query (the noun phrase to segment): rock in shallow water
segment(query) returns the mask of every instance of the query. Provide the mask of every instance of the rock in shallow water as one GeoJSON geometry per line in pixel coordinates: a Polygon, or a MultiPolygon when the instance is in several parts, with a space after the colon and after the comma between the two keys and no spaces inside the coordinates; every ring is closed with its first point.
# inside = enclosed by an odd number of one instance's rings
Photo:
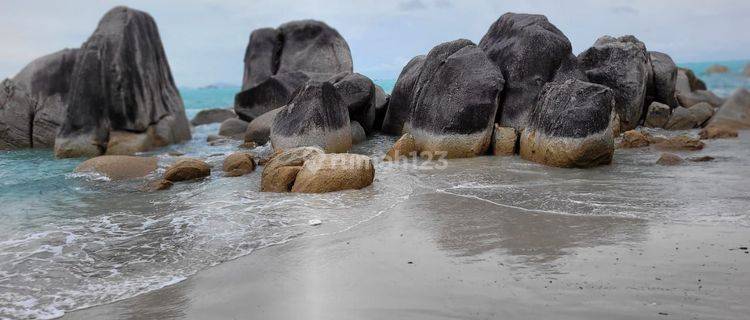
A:
{"type": "Polygon", "coordinates": [[[228,119],[237,117],[233,110],[227,109],[206,109],[198,112],[194,118],[190,121],[193,126],[203,125],[207,124],[216,123],[220,123],[228,119]]]}
{"type": "Polygon", "coordinates": [[[278,108],[271,111],[267,112],[256,118],[251,121],[248,125],[245,134],[244,138],[246,142],[254,142],[259,145],[263,145],[267,143],[270,139],[271,127],[275,118],[277,113],[282,110],[282,108],[278,108]]]}
{"type": "Polygon", "coordinates": [[[426,58],[415,86],[415,90],[411,97],[411,114],[409,118],[409,131],[414,138],[419,154],[431,154],[455,158],[471,157],[484,154],[489,147],[495,118],[498,109],[499,99],[504,83],[502,74],[492,61],[488,59],[486,54],[469,40],[461,39],[438,45],[430,51],[426,58]]]}
{"type": "Polygon", "coordinates": [[[164,175],[164,179],[170,181],[174,182],[194,180],[209,176],[212,168],[205,162],[201,160],[189,158],[183,158],[176,162],[167,169],[164,175]]]}
{"type": "Polygon", "coordinates": [[[672,137],[664,140],[656,144],[657,148],[661,149],[672,150],[685,150],[694,151],[704,149],[702,148],[706,145],[698,139],[682,135],[680,136],[672,137]]]}
{"type": "Polygon", "coordinates": [[[353,154],[320,154],[310,158],[306,161],[297,175],[291,190],[292,192],[307,193],[321,193],[353,189],[360,189],[371,185],[374,179],[375,172],[373,164],[369,156],[353,154]]]}
{"type": "Polygon", "coordinates": [[[284,150],[306,146],[316,146],[322,148],[327,152],[346,152],[352,147],[352,140],[348,110],[333,85],[329,82],[322,82],[310,81],[301,90],[290,103],[277,113],[272,124],[270,137],[274,150],[284,150]]]}
{"type": "Polygon", "coordinates": [[[590,167],[610,163],[614,150],[614,143],[612,127],[613,119],[614,96],[611,90],[604,86],[577,80],[568,80],[564,82],[547,83],[541,93],[539,100],[532,110],[527,128],[520,135],[520,154],[522,158],[551,166],[564,167],[590,167]]]}
{"type": "Polygon", "coordinates": [[[738,137],[738,131],[734,129],[720,126],[708,126],[700,131],[699,134],[700,139],[715,139],[730,138],[734,138],[738,137]]]}
{"type": "Polygon", "coordinates": [[[713,118],[708,123],[707,127],[723,127],[723,128],[739,130],[744,129],[750,129],[750,91],[741,87],[735,91],[719,109],[713,118]]]}
{"type": "Polygon", "coordinates": [[[242,152],[238,152],[230,155],[225,158],[222,168],[226,176],[231,177],[236,177],[244,175],[253,172],[255,169],[255,162],[252,155],[248,153],[242,152]]]}
{"type": "Polygon", "coordinates": [[[650,140],[648,136],[640,131],[634,130],[630,130],[622,133],[622,140],[619,145],[620,148],[637,148],[646,147],[650,145],[650,140]]]}
{"type": "Polygon", "coordinates": [[[148,175],[157,169],[157,159],[153,157],[143,157],[116,155],[105,155],[89,159],[80,164],[75,170],[77,172],[95,172],[103,175],[113,180],[123,180],[143,177],[148,175]]]}
{"type": "Polygon", "coordinates": [[[228,137],[237,140],[243,140],[248,127],[248,122],[237,118],[229,118],[221,123],[218,134],[221,136],[228,137]]]}
{"type": "Polygon", "coordinates": [[[262,173],[261,186],[261,191],[266,192],[290,192],[293,185],[297,174],[301,169],[304,163],[312,157],[324,153],[323,150],[317,147],[301,147],[287,150],[279,153],[274,156],[266,163],[262,173]]]}
{"type": "Polygon", "coordinates": [[[498,124],[495,124],[493,134],[492,143],[493,155],[500,156],[510,156],[515,154],[518,141],[518,132],[514,128],[510,127],[502,127],[498,124]]]}
{"type": "Polygon", "coordinates": [[[411,110],[410,109],[414,88],[420,74],[422,66],[427,56],[421,55],[412,58],[402,70],[392,91],[385,116],[382,126],[381,131],[386,134],[397,135],[401,135],[404,130],[404,126],[408,120],[411,110]]]}
{"type": "Polygon", "coordinates": [[[656,163],[661,165],[670,166],[677,165],[683,162],[683,159],[677,155],[670,153],[662,153],[660,157],[657,161],[656,163]]]}

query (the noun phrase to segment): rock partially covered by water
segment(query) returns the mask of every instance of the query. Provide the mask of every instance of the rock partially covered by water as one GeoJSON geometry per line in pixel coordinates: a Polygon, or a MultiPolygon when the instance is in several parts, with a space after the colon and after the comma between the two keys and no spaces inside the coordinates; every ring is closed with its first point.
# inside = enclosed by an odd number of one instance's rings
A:
{"type": "Polygon", "coordinates": [[[79,50],[72,75],[68,97],[68,109],[65,120],[55,141],[55,154],[59,157],[95,156],[104,152],[111,132],[117,130],[142,133],[154,127],[153,148],[190,139],[190,131],[182,100],[174,83],[154,19],[146,13],[124,7],[116,7],[105,14],[94,33],[79,50]]]}
{"type": "Polygon", "coordinates": [[[384,134],[401,135],[408,120],[411,110],[412,95],[426,57],[427,56],[421,55],[412,58],[402,70],[394,86],[389,100],[387,109],[381,130],[384,134]]]}
{"type": "Polygon", "coordinates": [[[500,125],[522,129],[526,127],[530,113],[544,84],[554,79],[563,80],[571,77],[585,80],[583,75],[577,71],[575,58],[572,54],[571,43],[565,35],[542,15],[506,13],[493,23],[478,45],[502,72],[505,81],[504,96],[501,115],[496,116],[500,125]]]}
{"type": "Polygon", "coordinates": [[[750,91],[741,87],[735,91],[719,109],[714,116],[708,123],[707,127],[719,127],[738,130],[746,129],[750,129],[750,91]]]}
{"type": "Polygon", "coordinates": [[[707,139],[717,139],[730,138],[734,138],[738,137],[738,131],[735,129],[725,127],[717,126],[708,126],[700,131],[699,134],[700,139],[706,140],[707,139]]]}
{"type": "Polygon", "coordinates": [[[705,145],[703,142],[698,139],[683,135],[680,136],[672,137],[664,140],[656,144],[657,148],[661,149],[670,150],[683,150],[694,151],[703,149],[705,145]]]}
{"type": "Polygon", "coordinates": [[[157,159],[153,157],[122,156],[120,155],[105,155],[92,158],[85,161],[78,166],[74,171],[79,173],[90,172],[101,174],[112,180],[122,180],[138,178],[146,176],[153,172],[157,169],[157,159]]]}
{"type": "Polygon", "coordinates": [[[281,110],[275,117],[271,129],[270,139],[275,150],[283,150],[306,146],[318,146],[328,152],[346,152],[352,147],[352,141],[350,123],[348,111],[341,96],[337,93],[336,88],[329,82],[310,81],[301,90],[290,103],[281,110]]]}
{"type": "Polygon", "coordinates": [[[292,190],[297,175],[306,161],[311,158],[318,155],[324,154],[323,150],[317,147],[303,147],[286,150],[275,155],[266,163],[262,173],[261,182],[261,191],[266,192],[288,192],[292,190]]]}
{"type": "Polygon", "coordinates": [[[662,128],[666,125],[670,118],[671,110],[670,106],[659,102],[652,102],[649,106],[647,110],[646,116],[644,122],[644,126],[648,127],[657,128],[662,128]]]}
{"type": "Polygon", "coordinates": [[[668,122],[665,124],[664,128],[670,130],[686,130],[700,127],[714,115],[714,109],[709,103],[701,102],[689,108],[679,107],[673,110],[668,122]]]}
{"type": "Polygon", "coordinates": [[[412,96],[410,122],[410,132],[413,136],[418,150],[422,153],[441,154],[451,158],[471,157],[484,154],[489,147],[495,118],[498,109],[499,99],[504,83],[502,73],[481,49],[468,40],[460,39],[439,45],[432,49],[427,56],[415,86],[416,90],[412,96]]]}
{"type": "Polygon", "coordinates": [[[242,152],[238,152],[230,155],[225,159],[222,168],[226,176],[231,177],[236,177],[244,175],[253,172],[255,169],[256,164],[252,155],[248,153],[242,152]]]}
{"type": "Polygon", "coordinates": [[[492,144],[493,155],[500,156],[507,156],[514,155],[516,152],[518,140],[518,133],[516,129],[511,127],[502,127],[498,124],[495,124],[493,133],[492,144]]]}
{"type": "Polygon", "coordinates": [[[235,107],[237,114],[245,120],[250,121],[264,113],[284,105],[292,98],[292,94],[309,79],[323,80],[342,72],[352,72],[353,65],[350,50],[347,43],[336,30],[319,21],[304,20],[286,23],[276,29],[268,28],[258,29],[252,32],[246,51],[242,92],[236,96],[235,107]]]}
{"type": "Polygon", "coordinates": [[[705,70],[706,75],[707,74],[718,74],[727,73],[729,72],[729,68],[723,65],[718,64],[714,64],[710,66],[705,70]]]}
{"type": "Polygon", "coordinates": [[[633,36],[625,36],[617,38],[605,36],[598,39],[592,47],[580,54],[578,58],[590,81],[607,86],[613,90],[615,95],[615,109],[619,117],[621,130],[626,131],[635,128],[643,115],[647,86],[650,80],[652,70],[649,55],[643,43],[633,36]]]}
{"type": "Polygon", "coordinates": [[[28,65],[11,80],[5,80],[0,86],[0,149],[33,148],[49,148],[53,146],[55,138],[64,120],[67,109],[66,101],[70,87],[71,77],[78,49],[67,49],[36,59],[28,65]]]}
{"type": "Polygon", "coordinates": [[[409,133],[405,133],[405,134],[401,136],[387,152],[383,160],[386,161],[396,161],[403,158],[413,157],[418,155],[418,150],[413,136],[409,133]]]}
{"type": "Polygon", "coordinates": [[[322,193],[353,189],[361,189],[372,184],[374,179],[375,171],[371,158],[363,155],[351,154],[319,154],[310,158],[306,161],[297,175],[291,190],[292,192],[307,193],[322,193]]]}
{"type": "Polygon", "coordinates": [[[678,106],[675,90],[677,75],[677,66],[668,54],[651,51],[649,53],[653,75],[653,84],[648,90],[652,100],[658,102],[662,103],[674,108],[678,106]]]}
{"type": "Polygon", "coordinates": [[[228,119],[229,119],[238,117],[233,110],[227,109],[205,109],[198,112],[195,117],[190,121],[191,125],[195,126],[208,124],[215,123],[220,123],[228,119]]]}
{"type": "Polygon", "coordinates": [[[640,131],[634,130],[630,130],[622,133],[622,140],[619,145],[620,148],[637,148],[646,147],[650,145],[651,140],[648,135],[640,131]]]}
{"type": "Polygon", "coordinates": [[[259,145],[263,145],[267,143],[270,139],[271,127],[275,118],[277,113],[283,109],[281,108],[277,108],[262,115],[252,120],[248,125],[245,134],[244,138],[246,142],[254,142],[259,145]]]}
{"type": "Polygon", "coordinates": [[[678,165],[682,163],[683,159],[677,155],[676,154],[668,153],[662,153],[659,159],[658,159],[656,163],[662,165],[669,166],[678,165]]]}
{"type": "Polygon", "coordinates": [[[551,166],[564,167],[590,167],[610,163],[614,152],[613,121],[614,95],[611,89],[604,86],[577,80],[568,80],[564,82],[553,82],[545,85],[535,106],[530,114],[529,125],[522,133],[520,139],[520,154],[522,158],[551,166]]]}
{"type": "Polygon", "coordinates": [[[183,158],[176,162],[167,169],[164,175],[164,179],[169,181],[176,182],[200,179],[209,176],[211,172],[211,167],[205,162],[201,160],[189,158],[183,158]]]}
{"type": "Polygon", "coordinates": [[[233,139],[239,140],[243,140],[248,127],[248,122],[237,118],[229,118],[221,123],[218,134],[222,136],[229,137],[233,139]]]}

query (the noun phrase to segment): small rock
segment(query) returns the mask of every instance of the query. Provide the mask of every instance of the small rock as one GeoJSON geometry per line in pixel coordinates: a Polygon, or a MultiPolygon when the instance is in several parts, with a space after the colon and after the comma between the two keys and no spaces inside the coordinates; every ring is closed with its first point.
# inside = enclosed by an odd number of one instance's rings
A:
{"type": "Polygon", "coordinates": [[[196,114],[196,115],[191,121],[191,125],[195,126],[214,123],[220,123],[228,119],[237,117],[233,110],[229,109],[208,109],[206,110],[202,110],[196,114]]]}
{"type": "Polygon", "coordinates": [[[689,161],[696,162],[706,162],[715,160],[715,158],[710,156],[702,156],[700,157],[694,157],[688,158],[689,161]]]}
{"type": "Polygon", "coordinates": [[[356,121],[351,121],[350,124],[352,140],[352,144],[357,144],[365,141],[367,138],[364,128],[356,121]]]}
{"type": "Polygon", "coordinates": [[[669,120],[671,112],[671,108],[667,105],[662,103],[657,102],[653,102],[648,108],[647,114],[645,119],[644,126],[648,127],[657,128],[662,128],[666,125],[669,120]]]}
{"type": "Polygon", "coordinates": [[[312,219],[308,221],[308,224],[311,226],[318,226],[322,224],[322,221],[318,219],[312,219]]]}
{"type": "Polygon", "coordinates": [[[255,169],[255,163],[252,155],[247,153],[239,152],[230,155],[226,158],[223,164],[223,171],[225,172],[225,176],[230,177],[236,177],[244,175],[254,171],[255,169]]]}
{"type": "Polygon", "coordinates": [[[670,153],[662,153],[660,158],[658,159],[656,163],[661,165],[670,166],[677,165],[683,162],[683,159],[677,155],[670,153]]]}
{"type": "Polygon", "coordinates": [[[383,160],[386,161],[396,161],[402,158],[406,158],[414,156],[418,152],[414,138],[410,133],[405,133],[402,137],[397,140],[391,148],[386,154],[383,160]]]}
{"type": "Polygon", "coordinates": [[[222,122],[219,131],[219,135],[227,137],[238,140],[244,140],[245,134],[248,127],[248,122],[237,118],[231,118],[222,122]]]}
{"type": "Polygon", "coordinates": [[[705,70],[705,73],[710,74],[727,73],[729,72],[729,68],[725,66],[717,64],[713,64],[705,70]]]}
{"type": "Polygon", "coordinates": [[[738,137],[738,131],[734,129],[726,127],[720,126],[710,126],[701,130],[699,134],[700,139],[717,139],[730,138],[734,138],[738,137]]]}
{"type": "Polygon", "coordinates": [[[105,176],[113,180],[123,180],[144,177],[157,169],[157,159],[153,157],[145,157],[114,155],[105,155],[92,158],[81,163],[75,170],[75,172],[96,172],[105,176]]]}
{"type": "Polygon", "coordinates": [[[149,182],[145,189],[150,192],[164,190],[170,189],[173,185],[173,182],[168,180],[162,179],[161,180],[157,180],[149,182]]]}
{"type": "Polygon", "coordinates": [[[247,141],[245,142],[239,146],[239,148],[244,149],[252,149],[257,147],[257,145],[255,142],[251,141],[247,141]]]}
{"type": "Polygon", "coordinates": [[[164,176],[164,179],[174,182],[192,180],[203,178],[209,176],[211,171],[210,166],[205,162],[197,159],[187,158],[179,160],[167,169],[164,176]]]}
{"type": "Polygon", "coordinates": [[[661,149],[672,150],[685,150],[694,151],[703,149],[705,145],[703,142],[698,139],[689,137],[684,135],[682,136],[673,137],[656,144],[657,147],[661,149]]]}
{"type": "Polygon", "coordinates": [[[629,130],[622,134],[622,140],[619,145],[620,148],[639,148],[649,146],[650,142],[647,135],[640,131],[633,130],[629,130]]]}

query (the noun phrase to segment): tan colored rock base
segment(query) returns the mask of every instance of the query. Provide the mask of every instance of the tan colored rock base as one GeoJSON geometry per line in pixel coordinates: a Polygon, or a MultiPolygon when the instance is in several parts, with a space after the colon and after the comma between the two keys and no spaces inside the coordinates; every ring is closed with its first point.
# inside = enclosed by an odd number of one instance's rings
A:
{"type": "Polygon", "coordinates": [[[694,151],[704,149],[702,148],[706,145],[698,139],[689,137],[684,135],[670,138],[656,144],[655,144],[657,148],[664,150],[685,150],[694,151]]]}
{"type": "Polygon", "coordinates": [[[153,157],[119,156],[117,155],[106,155],[92,158],[81,163],[75,170],[75,172],[95,172],[103,175],[113,180],[123,180],[143,177],[148,175],[157,169],[157,159],[153,157]]]}
{"type": "Polygon", "coordinates": [[[360,189],[371,185],[374,179],[374,167],[370,158],[366,156],[353,154],[322,154],[313,157],[306,161],[297,176],[291,191],[302,193],[321,193],[353,189],[360,189]]]}
{"type": "Polygon", "coordinates": [[[248,153],[241,152],[237,152],[230,155],[224,161],[222,169],[227,177],[236,177],[244,175],[253,172],[255,169],[255,162],[252,155],[248,153]]]}
{"type": "Polygon", "coordinates": [[[493,154],[497,156],[510,156],[516,154],[516,148],[518,140],[518,133],[515,128],[509,127],[503,127],[498,124],[494,124],[494,128],[492,142],[492,146],[493,154]]]}
{"type": "Polygon", "coordinates": [[[677,155],[670,153],[662,153],[660,157],[657,161],[656,163],[661,165],[670,166],[677,165],[683,162],[683,159],[677,155]]]}
{"type": "Polygon", "coordinates": [[[571,167],[582,168],[591,167],[611,163],[614,150],[614,141],[612,135],[612,129],[609,128],[601,133],[583,138],[572,138],[550,137],[539,133],[535,130],[526,129],[521,135],[520,142],[520,154],[522,158],[547,165],[558,167],[573,168],[571,167]]]}
{"type": "Polygon", "coordinates": [[[317,131],[309,132],[303,135],[289,137],[271,134],[271,140],[274,150],[287,150],[300,147],[317,147],[321,148],[328,153],[344,153],[351,149],[352,143],[351,129],[348,125],[334,131],[317,131]]]}
{"type": "Polygon", "coordinates": [[[738,137],[738,131],[734,129],[725,127],[715,126],[709,126],[709,127],[702,129],[699,134],[700,139],[706,140],[707,139],[717,139],[730,138],[734,138],[738,137]]]}
{"type": "Polygon", "coordinates": [[[414,139],[414,137],[409,133],[405,133],[402,137],[398,139],[386,154],[383,160],[386,161],[395,161],[403,158],[414,157],[418,155],[418,153],[414,139]]]}
{"type": "Polygon", "coordinates": [[[493,130],[493,126],[488,126],[488,128],[481,132],[470,134],[439,134],[427,132],[426,131],[412,128],[410,132],[414,138],[416,147],[421,157],[469,158],[485,154],[490,145],[493,130]]]}
{"type": "Polygon", "coordinates": [[[632,130],[624,132],[622,136],[622,140],[618,146],[620,148],[638,148],[645,147],[649,146],[650,142],[649,135],[645,134],[640,131],[632,130]]]}
{"type": "Polygon", "coordinates": [[[209,176],[211,172],[211,167],[205,162],[197,159],[187,158],[179,160],[167,169],[164,175],[164,179],[174,182],[194,180],[209,176]]]}

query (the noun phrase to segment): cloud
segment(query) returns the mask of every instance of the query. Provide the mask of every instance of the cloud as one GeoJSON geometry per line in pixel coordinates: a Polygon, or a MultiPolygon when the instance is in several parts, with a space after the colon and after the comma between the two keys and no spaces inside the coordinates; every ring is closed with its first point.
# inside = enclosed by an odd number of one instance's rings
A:
{"type": "Polygon", "coordinates": [[[407,11],[422,10],[427,9],[427,6],[420,0],[406,0],[408,1],[403,1],[399,3],[398,7],[402,10],[407,11]]]}
{"type": "Polygon", "coordinates": [[[616,6],[611,9],[611,13],[612,12],[616,14],[633,15],[638,15],[640,11],[636,9],[628,6],[616,6]]]}

